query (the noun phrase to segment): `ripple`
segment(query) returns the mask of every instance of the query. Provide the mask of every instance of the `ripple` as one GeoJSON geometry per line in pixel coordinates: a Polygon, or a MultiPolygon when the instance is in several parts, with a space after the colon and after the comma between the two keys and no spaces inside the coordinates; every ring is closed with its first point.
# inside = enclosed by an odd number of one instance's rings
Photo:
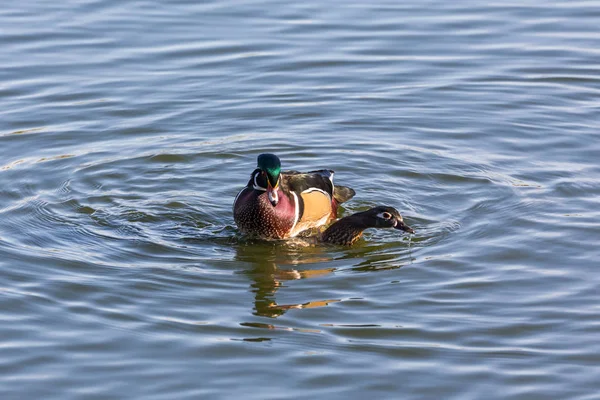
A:
{"type": "Polygon", "coordinates": [[[598,391],[597,235],[598,12],[591,1],[542,3],[400,2],[325,4],[315,2],[274,4],[271,0],[157,4],[107,1],[23,2],[1,8],[4,38],[0,120],[0,292],[3,346],[1,398],[42,398],[121,397],[162,399],[231,396],[258,399],[280,397],[441,397],[481,398],[492,391],[516,398],[592,398],[598,391]],[[410,237],[383,230],[369,230],[353,248],[315,245],[303,238],[286,241],[262,241],[241,236],[230,213],[234,196],[246,182],[260,152],[279,153],[285,169],[335,169],[337,183],[355,188],[357,196],[341,208],[342,216],[384,203],[398,208],[417,233],[410,237]]]}

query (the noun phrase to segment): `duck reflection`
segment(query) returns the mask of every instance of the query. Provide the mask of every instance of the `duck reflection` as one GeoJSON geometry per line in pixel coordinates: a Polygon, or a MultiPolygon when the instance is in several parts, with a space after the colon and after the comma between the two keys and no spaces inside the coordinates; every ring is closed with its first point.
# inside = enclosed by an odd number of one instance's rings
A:
{"type": "Polygon", "coordinates": [[[298,304],[278,304],[275,299],[275,295],[279,288],[284,287],[285,281],[318,277],[333,273],[337,268],[318,268],[308,267],[311,265],[330,262],[333,258],[327,255],[318,247],[313,246],[299,239],[285,243],[277,242],[258,241],[240,244],[236,250],[236,260],[246,263],[251,266],[244,271],[252,280],[251,289],[254,294],[254,315],[276,318],[283,314],[289,309],[294,309],[322,307],[334,302],[341,301],[338,299],[316,300],[298,304]]]}

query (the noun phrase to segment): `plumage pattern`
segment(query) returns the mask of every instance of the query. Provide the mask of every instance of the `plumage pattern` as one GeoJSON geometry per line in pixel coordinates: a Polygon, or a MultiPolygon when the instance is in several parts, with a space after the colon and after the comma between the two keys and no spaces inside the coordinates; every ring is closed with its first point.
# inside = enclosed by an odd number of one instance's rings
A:
{"type": "Polygon", "coordinates": [[[295,200],[290,199],[286,194],[280,196],[280,201],[274,208],[269,201],[266,191],[259,191],[247,186],[239,194],[234,205],[234,218],[236,223],[242,232],[265,238],[282,239],[289,236],[289,233],[295,225],[295,200]]]}
{"type": "Polygon", "coordinates": [[[270,154],[261,154],[258,159],[258,166],[252,173],[249,181],[246,187],[240,191],[234,202],[233,211],[235,221],[242,232],[264,238],[279,239],[293,237],[306,230],[323,225],[336,218],[338,205],[354,196],[355,192],[350,188],[334,186],[333,181],[334,172],[326,169],[303,173],[296,171],[279,171],[280,160],[274,155],[270,154]]]}

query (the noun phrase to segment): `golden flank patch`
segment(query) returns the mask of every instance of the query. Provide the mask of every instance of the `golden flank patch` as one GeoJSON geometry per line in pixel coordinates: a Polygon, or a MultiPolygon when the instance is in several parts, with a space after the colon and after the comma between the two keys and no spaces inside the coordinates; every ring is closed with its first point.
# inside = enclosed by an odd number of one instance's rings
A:
{"type": "Polygon", "coordinates": [[[318,221],[329,216],[332,211],[332,207],[331,198],[325,192],[318,190],[313,190],[301,193],[301,196],[304,202],[304,212],[301,219],[301,222],[318,221]]]}

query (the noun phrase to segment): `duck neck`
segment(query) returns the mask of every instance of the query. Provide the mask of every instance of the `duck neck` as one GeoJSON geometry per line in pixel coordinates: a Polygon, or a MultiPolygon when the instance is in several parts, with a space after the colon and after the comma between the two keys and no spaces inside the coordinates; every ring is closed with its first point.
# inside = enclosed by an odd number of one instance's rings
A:
{"type": "Polygon", "coordinates": [[[324,242],[342,245],[350,245],[360,238],[365,229],[370,228],[362,220],[355,215],[351,215],[343,218],[333,224],[322,233],[321,240],[324,242]]]}

